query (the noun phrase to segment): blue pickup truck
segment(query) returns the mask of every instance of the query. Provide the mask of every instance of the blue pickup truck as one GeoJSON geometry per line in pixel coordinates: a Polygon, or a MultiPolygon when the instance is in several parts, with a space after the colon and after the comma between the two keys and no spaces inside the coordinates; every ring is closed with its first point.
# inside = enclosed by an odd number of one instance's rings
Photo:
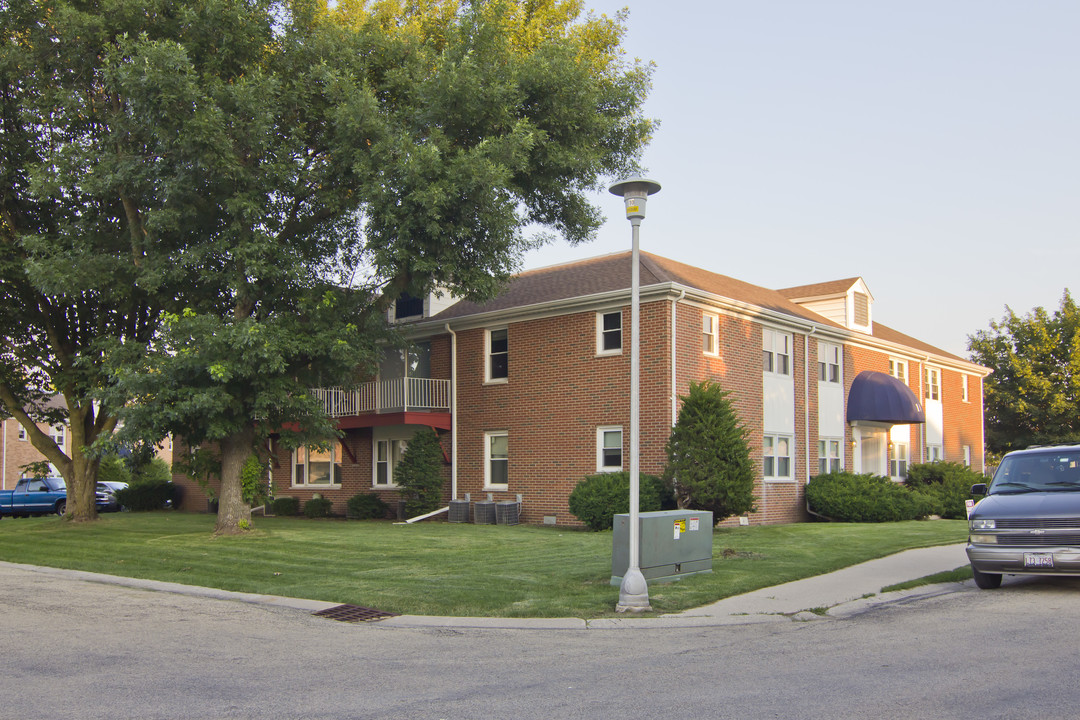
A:
{"type": "Polygon", "coordinates": [[[46,514],[55,513],[62,516],[66,510],[66,486],[63,478],[24,478],[19,480],[13,490],[0,491],[0,516],[9,515],[16,517],[23,517],[33,514],[46,514]]]}

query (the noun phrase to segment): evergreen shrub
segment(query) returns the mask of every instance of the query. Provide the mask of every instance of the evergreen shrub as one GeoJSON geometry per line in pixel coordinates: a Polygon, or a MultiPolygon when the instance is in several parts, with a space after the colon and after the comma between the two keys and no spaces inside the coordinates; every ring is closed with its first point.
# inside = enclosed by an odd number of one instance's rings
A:
{"type": "Polygon", "coordinates": [[[115,495],[120,505],[130,511],[149,511],[163,509],[170,506],[178,506],[180,498],[180,488],[168,480],[145,480],[141,482],[131,484],[127,487],[116,491],[115,495]]]}
{"type": "Polygon", "coordinates": [[[966,501],[973,498],[969,490],[973,484],[987,482],[987,477],[957,462],[939,462],[909,465],[905,483],[907,487],[930,498],[934,505],[934,513],[944,518],[955,519],[967,519],[966,501]]]}
{"type": "Polygon", "coordinates": [[[300,514],[300,503],[299,498],[291,496],[281,496],[275,498],[272,503],[272,511],[274,515],[281,516],[294,516],[300,514]]]}
{"type": "Polygon", "coordinates": [[[442,449],[435,431],[430,429],[424,429],[419,431],[410,439],[406,449],[394,471],[394,481],[398,485],[400,495],[405,501],[406,516],[413,517],[437,510],[442,504],[443,483],[442,468],[444,461],[442,449]]]}
{"type": "Polygon", "coordinates": [[[842,471],[815,476],[806,486],[806,496],[811,512],[834,521],[845,522],[879,522],[913,520],[927,516],[934,513],[934,504],[931,499],[887,478],[870,474],[858,474],[842,471]]]}
{"type": "Polygon", "coordinates": [[[308,518],[324,518],[331,516],[332,501],[328,499],[320,497],[313,497],[304,504],[304,515],[308,518]]]}
{"type": "MultiPolygon", "coordinates": [[[[608,530],[613,528],[613,515],[629,512],[630,473],[625,471],[589,475],[575,486],[568,499],[570,512],[592,531],[608,530]]],[[[639,511],[646,512],[674,508],[673,497],[663,482],[656,476],[639,474],[639,511]]]]}
{"type": "Polygon", "coordinates": [[[350,498],[347,502],[346,517],[352,519],[384,519],[391,508],[375,493],[360,493],[350,498]]]}

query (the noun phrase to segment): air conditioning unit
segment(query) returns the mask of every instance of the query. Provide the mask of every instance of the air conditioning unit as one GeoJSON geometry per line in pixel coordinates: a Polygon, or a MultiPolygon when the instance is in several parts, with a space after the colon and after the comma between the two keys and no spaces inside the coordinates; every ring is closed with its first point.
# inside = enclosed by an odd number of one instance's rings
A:
{"type": "Polygon", "coordinates": [[[448,518],[448,522],[453,523],[466,523],[469,521],[470,509],[470,500],[451,500],[449,504],[448,518]]]}
{"type": "Polygon", "coordinates": [[[501,501],[496,504],[496,524],[503,525],[515,525],[519,523],[520,503],[516,501],[501,501]]]}
{"type": "Polygon", "coordinates": [[[474,524],[496,524],[496,503],[492,501],[488,500],[486,501],[476,501],[473,505],[473,520],[474,524]]]}

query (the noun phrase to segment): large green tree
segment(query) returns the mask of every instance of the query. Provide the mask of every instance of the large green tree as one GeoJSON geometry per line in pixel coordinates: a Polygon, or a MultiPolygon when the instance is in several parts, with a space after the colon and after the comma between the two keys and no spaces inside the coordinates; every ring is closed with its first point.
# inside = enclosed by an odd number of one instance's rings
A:
{"type": "Polygon", "coordinates": [[[0,417],[15,417],[26,430],[33,445],[60,471],[68,485],[68,519],[85,520],[96,517],[94,488],[99,459],[86,449],[111,433],[117,422],[116,404],[93,400],[104,383],[103,361],[106,342],[145,344],[155,334],[159,306],[138,280],[145,259],[141,249],[146,240],[135,221],[143,204],[165,205],[165,197],[133,174],[123,177],[104,169],[117,163],[135,164],[136,155],[123,156],[123,138],[113,133],[105,118],[116,99],[103,85],[103,51],[125,34],[137,34],[146,26],[140,10],[152,16],[160,9],[153,3],[111,3],[116,13],[86,15],[81,8],[91,3],[61,3],[33,0],[0,0],[0,337],[0,417]],[[37,423],[70,423],[70,450],[66,453],[37,423]]]}
{"type": "Polygon", "coordinates": [[[991,322],[989,330],[982,330],[969,337],[968,348],[973,361],[991,368],[993,372],[984,381],[984,396],[987,449],[995,454],[1032,445],[1080,441],[1080,311],[1069,292],[1065,290],[1058,310],[1051,314],[1041,307],[1021,316],[1008,307],[1001,322],[991,322]]]}
{"type": "MultiPolygon", "coordinates": [[[[602,219],[587,197],[610,177],[632,172],[651,127],[641,115],[650,69],[621,57],[622,18],[581,16],[581,3],[550,0],[301,3],[189,0],[162,4],[163,23],[179,16],[177,31],[132,33],[100,43],[99,81],[113,100],[106,108],[109,140],[119,146],[94,172],[151,188],[127,216],[138,258],[136,284],[150,289],[163,305],[162,324],[151,345],[115,342],[111,350],[113,391],[103,396],[117,405],[133,397],[123,412],[128,431],[151,440],[169,431],[221,450],[218,532],[236,532],[249,513],[240,492],[240,467],[269,431],[281,431],[292,445],[333,437],[333,426],[306,390],[358,379],[375,364],[387,306],[403,292],[420,297],[437,285],[463,297],[489,298],[518,265],[523,250],[556,235],[577,243],[591,238],[602,219]]],[[[101,22],[111,14],[98,7],[101,22]]]]}

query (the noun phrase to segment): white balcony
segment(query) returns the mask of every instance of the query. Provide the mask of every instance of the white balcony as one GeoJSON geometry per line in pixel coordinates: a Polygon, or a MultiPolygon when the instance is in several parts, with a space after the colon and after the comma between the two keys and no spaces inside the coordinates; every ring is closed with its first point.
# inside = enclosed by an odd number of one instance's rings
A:
{"type": "Polygon", "coordinates": [[[369,414],[400,412],[448,412],[450,408],[450,380],[410,377],[368,382],[354,389],[332,388],[315,388],[311,391],[322,403],[324,409],[330,417],[340,418],[369,414]]]}

